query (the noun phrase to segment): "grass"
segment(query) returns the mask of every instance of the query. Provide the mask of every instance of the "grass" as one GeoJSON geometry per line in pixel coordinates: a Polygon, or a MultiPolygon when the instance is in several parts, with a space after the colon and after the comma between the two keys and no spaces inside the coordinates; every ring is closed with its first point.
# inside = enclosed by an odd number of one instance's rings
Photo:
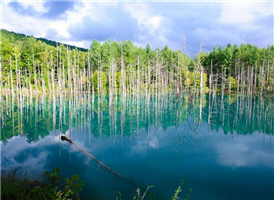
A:
{"type": "MultiPolygon", "coordinates": [[[[183,184],[184,184],[184,182],[182,179],[181,181],[177,189],[176,189],[174,194],[171,198],[171,200],[175,200],[184,199],[177,196],[181,193],[183,184]]],[[[190,194],[192,191],[192,190],[191,188],[186,199],[184,200],[190,200],[190,194]]]]}
{"type": "MultiPolygon", "coordinates": [[[[140,188],[137,188],[135,192],[135,195],[133,196],[133,200],[143,200],[148,199],[152,200],[157,198],[152,196],[147,196],[148,191],[155,186],[152,185],[148,186],[143,194],[141,194],[141,192],[140,188]]],[[[171,198],[171,200],[184,200],[184,198],[183,197],[179,197],[179,195],[182,191],[182,187],[184,183],[184,182],[182,179],[181,181],[177,189],[176,189],[174,194],[171,198]]],[[[122,200],[121,195],[122,194],[118,191],[116,196],[116,200],[122,200]]],[[[192,191],[192,189],[191,188],[188,194],[186,199],[185,197],[185,200],[190,200],[190,195],[192,191]]]]}

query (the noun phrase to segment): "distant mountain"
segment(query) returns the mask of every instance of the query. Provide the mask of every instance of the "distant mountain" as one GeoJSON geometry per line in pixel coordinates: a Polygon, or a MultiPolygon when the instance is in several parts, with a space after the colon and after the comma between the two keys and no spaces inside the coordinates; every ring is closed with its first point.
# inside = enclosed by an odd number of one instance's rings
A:
{"type": "MultiPolygon", "coordinates": [[[[23,38],[28,38],[32,37],[51,46],[57,47],[57,42],[52,40],[50,40],[43,38],[38,38],[31,36],[19,33],[17,33],[3,29],[0,29],[2,37],[3,36],[9,39],[9,41],[14,41],[12,42],[18,41],[22,41],[25,39],[23,38]]],[[[80,51],[85,52],[89,51],[88,50],[88,49],[83,48],[72,45],[65,44],[63,43],[59,43],[58,41],[58,45],[60,45],[62,44],[69,47],[72,50],[76,48],[80,51]]]]}

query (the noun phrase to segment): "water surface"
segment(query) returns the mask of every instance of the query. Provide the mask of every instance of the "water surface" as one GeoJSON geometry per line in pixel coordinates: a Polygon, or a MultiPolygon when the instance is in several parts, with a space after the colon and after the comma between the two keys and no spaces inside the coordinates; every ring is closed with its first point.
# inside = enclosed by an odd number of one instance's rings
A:
{"type": "Polygon", "coordinates": [[[34,98],[26,97],[22,100],[8,96],[2,97],[1,106],[1,173],[5,174],[16,169],[18,174],[27,174],[34,178],[39,178],[44,170],[50,170],[56,167],[60,167],[62,177],[69,177],[74,174],[78,174],[81,180],[86,182],[81,194],[82,199],[114,199],[119,191],[122,195],[122,199],[132,199],[136,187],[106,170],[69,143],[60,140],[60,135],[64,134],[108,166],[128,179],[133,181],[143,192],[148,185],[154,185],[147,195],[159,199],[170,199],[182,179],[184,180],[183,190],[180,196],[186,197],[192,187],[191,199],[274,199],[273,189],[274,169],[273,157],[274,111],[274,99],[270,97],[262,99],[237,96],[213,97],[206,96],[202,98],[167,96],[152,97],[149,102],[144,98],[133,98],[123,101],[112,99],[111,104],[108,98],[96,98],[93,103],[89,95],[84,95],[73,99],[66,97],[61,97],[56,99],[39,96],[34,98]]]}

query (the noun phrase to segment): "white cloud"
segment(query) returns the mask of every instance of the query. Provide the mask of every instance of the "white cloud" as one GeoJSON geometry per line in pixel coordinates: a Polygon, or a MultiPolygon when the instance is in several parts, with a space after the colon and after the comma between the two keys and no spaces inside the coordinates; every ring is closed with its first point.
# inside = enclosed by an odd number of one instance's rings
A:
{"type": "MultiPolygon", "coordinates": [[[[2,22],[3,28],[9,30],[14,31],[20,33],[26,33],[34,35],[40,37],[47,29],[47,24],[49,24],[49,21],[44,19],[37,19],[31,16],[23,16],[19,14],[16,11],[15,13],[9,5],[8,7],[8,3],[4,2],[3,4],[2,13],[2,22]]],[[[40,3],[35,3],[38,4],[40,3]]]]}
{"type": "Polygon", "coordinates": [[[235,168],[240,167],[251,167],[262,166],[266,167],[273,168],[273,155],[268,151],[274,148],[266,144],[268,150],[263,149],[258,146],[258,142],[262,136],[255,132],[252,137],[243,136],[239,136],[230,142],[223,142],[216,145],[217,158],[217,162],[222,165],[235,168]]]}
{"type": "MultiPolygon", "coordinates": [[[[37,37],[47,37],[47,32],[50,30],[54,30],[58,33],[52,38],[46,38],[48,39],[57,40],[60,38],[59,42],[70,43],[68,44],[78,45],[82,47],[88,47],[91,41],[87,41],[75,42],[71,36],[69,32],[69,27],[79,25],[83,23],[85,19],[89,19],[99,21],[104,18],[105,19],[109,17],[104,11],[105,7],[115,7],[119,4],[115,3],[106,3],[84,2],[76,2],[74,8],[75,9],[68,10],[58,19],[53,20],[51,19],[42,18],[35,16],[29,16],[23,15],[14,11],[9,5],[9,1],[3,2],[3,21],[2,25],[4,29],[10,30],[15,32],[28,34],[37,37]]],[[[25,10],[31,7],[40,14],[44,13],[49,10],[43,6],[43,1],[26,1],[28,2],[22,1],[20,3],[25,10]]],[[[157,20],[153,19],[152,23],[157,27],[157,20]]]]}
{"type": "MultiPolygon", "coordinates": [[[[24,174],[26,168],[31,175],[33,171],[34,176],[39,176],[39,174],[42,174],[45,169],[47,163],[46,163],[48,156],[53,153],[45,149],[53,143],[51,142],[57,143],[59,140],[59,136],[50,135],[45,138],[34,143],[29,144],[26,142],[27,138],[20,136],[15,136],[9,140],[7,144],[3,145],[2,141],[0,142],[1,148],[2,153],[1,154],[1,170],[9,172],[12,168],[13,169],[17,168],[19,174],[24,174]],[[22,153],[27,153],[23,161],[21,160],[17,161],[17,157],[20,157],[22,153]],[[39,151],[36,156],[31,153],[34,149],[44,149],[43,151],[39,151]]],[[[34,177],[32,178],[38,178],[34,177]]]]}
{"type": "Polygon", "coordinates": [[[86,41],[85,39],[85,41],[81,41],[77,42],[72,40],[62,40],[59,42],[66,44],[74,45],[75,46],[85,48],[89,48],[91,44],[91,43],[90,41],[86,41]]]}
{"type": "Polygon", "coordinates": [[[67,23],[63,20],[56,20],[58,21],[50,22],[48,28],[50,28],[56,30],[58,32],[58,36],[64,38],[69,39],[70,37],[70,35],[68,31],[68,23],[67,23]]]}
{"type": "Polygon", "coordinates": [[[20,3],[21,6],[25,9],[32,8],[36,11],[42,13],[46,12],[47,10],[45,7],[44,9],[43,2],[46,2],[46,0],[42,1],[44,0],[38,0],[40,1],[34,0],[17,0],[19,1],[13,0],[4,0],[3,3],[3,4],[16,3],[14,2],[19,3],[20,3]]]}
{"type": "Polygon", "coordinates": [[[24,1],[22,4],[23,8],[27,9],[32,7],[33,9],[34,7],[34,10],[40,13],[44,13],[48,11],[48,9],[44,8],[43,4],[42,2],[34,1],[24,1]]]}
{"type": "MultiPolygon", "coordinates": [[[[8,4],[10,1],[3,2],[2,17],[2,27],[8,30],[58,41],[87,48],[93,41],[86,41],[90,39],[106,40],[106,37],[112,38],[118,35],[120,40],[131,38],[133,43],[143,47],[150,43],[152,48],[162,48],[166,45],[173,49],[177,49],[182,41],[182,35],[186,33],[186,37],[192,42],[189,46],[190,54],[198,53],[201,38],[204,38],[204,45],[210,49],[216,45],[225,45],[228,43],[236,44],[245,43],[251,43],[263,48],[274,39],[269,37],[273,31],[273,22],[270,24],[268,16],[273,15],[273,2],[261,2],[233,1],[227,2],[223,1],[207,3],[164,3],[130,2],[125,3],[119,2],[105,2],[103,3],[83,1],[85,2],[74,2],[74,8],[66,10],[60,18],[54,20],[35,16],[29,16],[17,13],[8,4]],[[121,15],[128,23],[124,31],[121,26],[117,21],[122,19],[114,15],[121,15]],[[265,30],[263,34],[257,34],[261,29],[265,30]],[[90,29],[86,28],[86,24],[93,25],[90,29]],[[81,33],[78,27],[85,27],[81,33]],[[112,24],[113,28],[108,29],[112,24]],[[92,31],[90,34],[87,30],[92,31]],[[89,21],[94,23],[87,23],[89,21]]],[[[19,1],[25,9],[31,8],[33,12],[46,13],[48,8],[43,6],[44,1],[28,0],[30,1],[19,1]]]]}
{"type": "Polygon", "coordinates": [[[273,14],[273,3],[269,2],[249,2],[246,1],[242,2],[223,2],[221,5],[221,9],[222,7],[220,22],[225,23],[239,24],[243,24],[250,23],[257,17],[265,16],[273,14]]]}
{"type": "Polygon", "coordinates": [[[84,17],[88,17],[91,19],[98,19],[100,18],[102,13],[98,11],[94,5],[94,4],[86,2],[81,3],[77,4],[76,3],[75,9],[67,12],[67,18],[66,23],[69,25],[77,24],[78,23],[82,23],[84,17]]]}
{"type": "Polygon", "coordinates": [[[139,25],[142,25],[149,29],[150,33],[152,34],[156,34],[156,31],[160,29],[164,19],[161,15],[154,15],[150,13],[148,5],[144,3],[126,3],[128,4],[124,4],[124,9],[128,11],[131,15],[131,16],[137,20],[139,25]]]}

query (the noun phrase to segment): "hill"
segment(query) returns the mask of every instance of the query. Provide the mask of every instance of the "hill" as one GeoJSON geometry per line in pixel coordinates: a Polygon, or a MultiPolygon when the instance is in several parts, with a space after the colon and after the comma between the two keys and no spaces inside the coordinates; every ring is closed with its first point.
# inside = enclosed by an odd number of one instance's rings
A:
{"type": "Polygon", "coordinates": [[[0,29],[1,33],[1,36],[6,38],[11,42],[22,41],[26,39],[26,38],[30,38],[32,37],[39,41],[43,42],[48,45],[55,47],[56,47],[58,43],[58,45],[62,45],[62,44],[69,47],[72,50],[77,48],[79,51],[86,52],[89,50],[84,48],[83,48],[72,45],[68,45],[68,44],[61,43],[51,40],[50,40],[43,38],[39,38],[23,34],[19,33],[17,33],[3,29],[0,29]]]}

